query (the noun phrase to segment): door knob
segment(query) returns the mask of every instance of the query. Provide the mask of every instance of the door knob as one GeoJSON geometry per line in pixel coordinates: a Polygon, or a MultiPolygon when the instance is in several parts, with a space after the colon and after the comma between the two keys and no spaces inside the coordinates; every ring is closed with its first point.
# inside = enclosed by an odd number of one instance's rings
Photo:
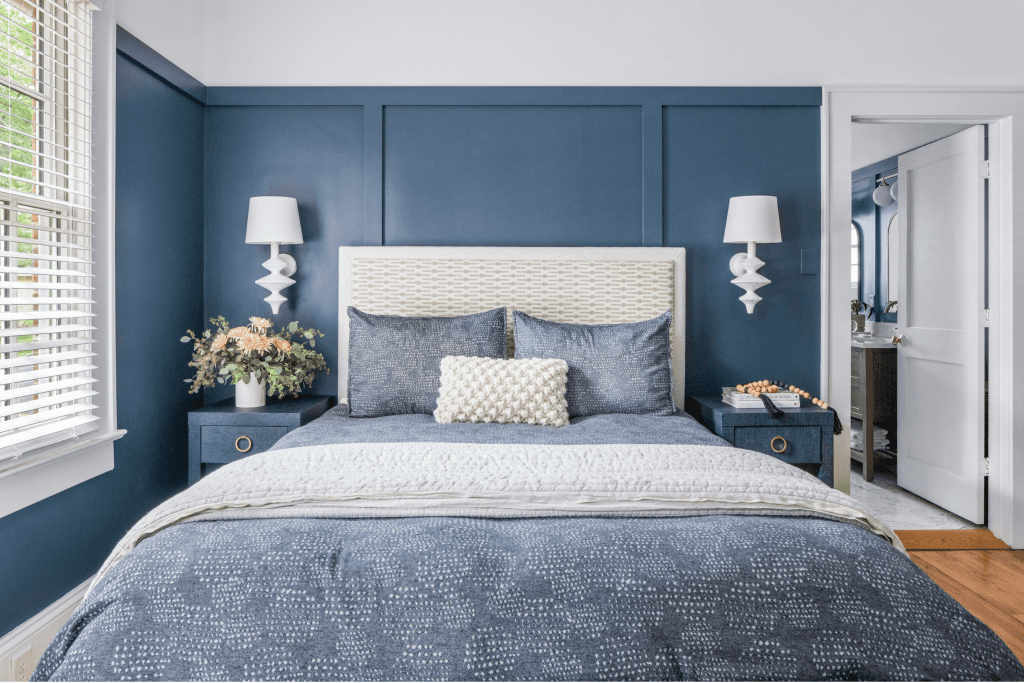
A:
{"type": "Polygon", "coordinates": [[[904,335],[898,335],[891,338],[891,343],[894,345],[900,345],[904,343],[905,339],[904,335]]]}

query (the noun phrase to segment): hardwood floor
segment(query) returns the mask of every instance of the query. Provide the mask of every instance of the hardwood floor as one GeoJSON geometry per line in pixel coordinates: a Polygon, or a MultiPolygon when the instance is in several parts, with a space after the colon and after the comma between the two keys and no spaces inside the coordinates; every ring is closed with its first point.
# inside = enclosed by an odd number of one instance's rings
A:
{"type": "Polygon", "coordinates": [[[926,574],[977,618],[990,627],[1010,648],[1020,661],[1024,661],[1024,550],[1011,550],[992,536],[987,530],[952,532],[917,532],[897,531],[911,558],[926,574]]]}

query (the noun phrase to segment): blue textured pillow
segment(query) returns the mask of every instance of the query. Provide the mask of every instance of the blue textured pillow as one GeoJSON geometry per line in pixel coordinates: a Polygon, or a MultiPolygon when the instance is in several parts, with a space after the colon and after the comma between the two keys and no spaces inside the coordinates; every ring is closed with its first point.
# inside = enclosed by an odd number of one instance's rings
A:
{"type": "Polygon", "coordinates": [[[436,408],[441,377],[440,362],[444,356],[473,356],[504,358],[506,350],[506,312],[504,307],[476,314],[454,317],[411,317],[369,314],[348,306],[349,328],[348,401],[352,417],[376,417],[388,415],[420,413],[431,415],[436,408]]]}
{"type": "Polygon", "coordinates": [[[672,397],[671,349],[670,345],[671,311],[647,321],[619,324],[589,325],[558,323],[536,318],[514,310],[515,358],[558,358],[566,360],[569,366],[566,396],[570,417],[617,413],[657,415],[671,415],[677,412],[672,397]]]}

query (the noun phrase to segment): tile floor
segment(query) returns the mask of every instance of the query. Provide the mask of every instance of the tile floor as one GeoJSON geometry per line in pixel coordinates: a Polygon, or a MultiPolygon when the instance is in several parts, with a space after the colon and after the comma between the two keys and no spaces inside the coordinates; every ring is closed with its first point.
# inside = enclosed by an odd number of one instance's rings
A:
{"type": "Polygon", "coordinates": [[[940,530],[985,528],[983,526],[974,524],[944,509],[897,486],[895,475],[876,469],[874,481],[869,483],[863,479],[861,465],[856,462],[851,462],[851,497],[867,505],[889,528],[903,530],[940,530]]]}

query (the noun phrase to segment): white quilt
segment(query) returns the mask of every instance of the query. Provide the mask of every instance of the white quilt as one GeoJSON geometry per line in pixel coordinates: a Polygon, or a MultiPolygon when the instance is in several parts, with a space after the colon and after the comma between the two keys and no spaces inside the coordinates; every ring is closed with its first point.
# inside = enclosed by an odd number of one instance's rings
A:
{"type": "Polygon", "coordinates": [[[276,450],[254,455],[221,468],[151,511],[128,532],[99,571],[93,586],[141,541],[168,526],[185,521],[266,517],[386,517],[437,516],[522,517],[545,516],[683,516],[717,514],[807,515],[853,521],[904,550],[896,535],[855,500],[831,488],[810,475],[769,456],[738,448],[685,445],[528,445],[444,443],[347,443],[276,450]]]}

